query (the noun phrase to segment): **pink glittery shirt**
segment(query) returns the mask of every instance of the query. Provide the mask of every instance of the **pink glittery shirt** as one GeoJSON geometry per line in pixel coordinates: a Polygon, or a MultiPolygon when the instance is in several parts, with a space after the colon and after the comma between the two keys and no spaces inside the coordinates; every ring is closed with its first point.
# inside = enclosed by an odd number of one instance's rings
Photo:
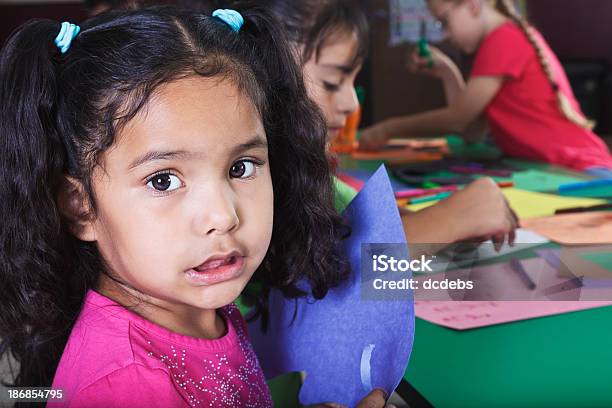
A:
{"type": "Polygon", "coordinates": [[[64,401],[49,403],[48,407],[148,407],[268,407],[272,406],[271,398],[260,367],[249,340],[245,323],[237,308],[232,304],[219,310],[225,319],[228,331],[225,336],[214,340],[201,339],[177,334],[146,320],[121,306],[110,299],[90,290],[86,297],[84,306],[72,331],[54,377],[53,387],[63,389],[64,401]]]}

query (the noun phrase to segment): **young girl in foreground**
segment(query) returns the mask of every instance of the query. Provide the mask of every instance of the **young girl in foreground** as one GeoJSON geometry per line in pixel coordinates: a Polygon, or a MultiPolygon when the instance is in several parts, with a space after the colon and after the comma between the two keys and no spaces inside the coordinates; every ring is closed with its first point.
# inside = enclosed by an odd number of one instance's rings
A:
{"type": "Polygon", "coordinates": [[[540,34],[519,15],[510,0],[427,0],[431,12],[444,26],[449,40],[466,53],[476,53],[470,78],[466,84],[455,64],[438,50],[433,49],[434,70],[426,69],[427,61],[416,58],[415,64],[418,70],[439,77],[444,84],[448,102],[447,108],[410,116],[388,119],[364,131],[360,145],[365,148],[379,148],[391,137],[437,135],[447,133],[460,133],[470,142],[485,136],[487,122],[498,146],[508,155],[533,160],[543,161],[580,170],[612,169],[612,157],[604,142],[591,131],[592,125],[582,114],[561,65],[540,34]]]}
{"type": "Polygon", "coordinates": [[[80,27],[44,20],[30,22],[13,35],[2,51],[0,66],[1,171],[0,206],[5,218],[0,235],[0,337],[21,366],[14,385],[26,387],[51,386],[64,391],[60,406],[149,407],[205,406],[271,406],[269,393],[240,314],[232,304],[254,273],[267,288],[278,287],[289,297],[302,295],[295,283],[308,280],[317,299],[343,279],[347,266],[334,250],[344,226],[333,208],[333,190],[325,153],[325,130],[316,110],[307,99],[299,70],[275,25],[255,11],[217,11],[212,15],[198,15],[165,8],[103,15],[80,27]]]}

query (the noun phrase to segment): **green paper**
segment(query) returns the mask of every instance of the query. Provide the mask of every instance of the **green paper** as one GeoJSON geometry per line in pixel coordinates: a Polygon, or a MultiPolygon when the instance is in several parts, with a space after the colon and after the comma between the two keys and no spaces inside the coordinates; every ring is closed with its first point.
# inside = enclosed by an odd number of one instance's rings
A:
{"type": "Polygon", "coordinates": [[[567,175],[553,173],[545,171],[533,169],[513,173],[512,180],[514,183],[515,187],[529,191],[544,192],[554,192],[556,193],[560,185],[585,181],[583,179],[567,175]]]}
{"type": "Polygon", "coordinates": [[[483,142],[468,144],[464,143],[461,137],[457,135],[448,135],[446,138],[450,149],[454,156],[476,159],[492,159],[501,157],[501,151],[496,147],[483,142]]]}
{"type": "Polygon", "coordinates": [[[299,402],[298,396],[302,385],[302,375],[298,372],[294,372],[285,374],[267,381],[275,407],[289,407],[298,408],[303,406],[299,402]]]}
{"type": "Polygon", "coordinates": [[[612,185],[605,185],[603,186],[592,186],[584,187],[579,189],[567,191],[559,191],[559,194],[563,196],[584,197],[599,198],[603,198],[612,197],[612,185]]]}
{"type": "Polygon", "coordinates": [[[582,258],[602,268],[612,272],[612,253],[606,252],[600,253],[592,253],[581,255],[582,258]]]}

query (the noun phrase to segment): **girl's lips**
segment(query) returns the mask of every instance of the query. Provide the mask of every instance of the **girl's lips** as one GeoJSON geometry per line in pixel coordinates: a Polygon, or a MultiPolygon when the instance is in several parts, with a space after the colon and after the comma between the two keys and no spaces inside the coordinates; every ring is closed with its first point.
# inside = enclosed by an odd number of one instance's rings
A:
{"type": "Polygon", "coordinates": [[[334,138],[338,136],[342,128],[336,127],[328,127],[328,138],[334,138]]]}
{"type": "Polygon", "coordinates": [[[234,279],[240,276],[243,272],[244,258],[241,254],[236,253],[232,253],[224,257],[215,257],[194,268],[189,269],[185,273],[187,280],[191,283],[198,286],[207,286],[234,279]]]}

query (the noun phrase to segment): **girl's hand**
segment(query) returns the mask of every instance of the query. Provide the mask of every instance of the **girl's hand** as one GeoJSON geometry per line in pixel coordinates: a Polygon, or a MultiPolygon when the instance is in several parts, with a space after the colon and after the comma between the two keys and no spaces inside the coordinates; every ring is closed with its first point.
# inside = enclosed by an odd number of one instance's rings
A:
{"type": "MultiPolygon", "coordinates": [[[[356,408],[395,408],[395,406],[390,404],[386,404],[386,396],[384,391],[380,389],[375,389],[360,401],[356,408]]],[[[317,405],[312,408],[346,408],[339,404],[331,403],[326,403],[317,405]]]]}
{"type": "Polygon", "coordinates": [[[447,199],[442,201],[440,205],[444,206],[447,213],[454,220],[455,242],[470,240],[485,241],[489,239],[493,241],[496,251],[500,250],[505,241],[510,245],[514,245],[515,231],[519,226],[518,217],[509,205],[500,189],[491,178],[482,178],[473,182],[447,199]]]}
{"type": "Polygon", "coordinates": [[[430,61],[428,57],[422,57],[418,55],[418,49],[416,49],[409,55],[407,63],[408,69],[412,72],[420,74],[430,75],[436,77],[441,78],[459,68],[456,65],[449,57],[436,47],[429,45],[433,67],[430,65],[430,61]]]}
{"type": "Polygon", "coordinates": [[[383,121],[364,129],[360,131],[359,148],[361,150],[377,150],[381,149],[386,145],[388,140],[393,136],[389,130],[385,121],[383,121]]]}
{"type": "Polygon", "coordinates": [[[515,231],[519,226],[519,221],[516,215],[507,202],[501,190],[491,178],[481,178],[436,204],[416,212],[400,211],[407,239],[409,244],[416,244],[411,247],[411,251],[420,251],[426,254],[432,254],[453,243],[460,242],[483,242],[490,239],[494,242],[495,250],[499,250],[506,240],[510,246],[514,244],[515,236],[515,231]]]}

